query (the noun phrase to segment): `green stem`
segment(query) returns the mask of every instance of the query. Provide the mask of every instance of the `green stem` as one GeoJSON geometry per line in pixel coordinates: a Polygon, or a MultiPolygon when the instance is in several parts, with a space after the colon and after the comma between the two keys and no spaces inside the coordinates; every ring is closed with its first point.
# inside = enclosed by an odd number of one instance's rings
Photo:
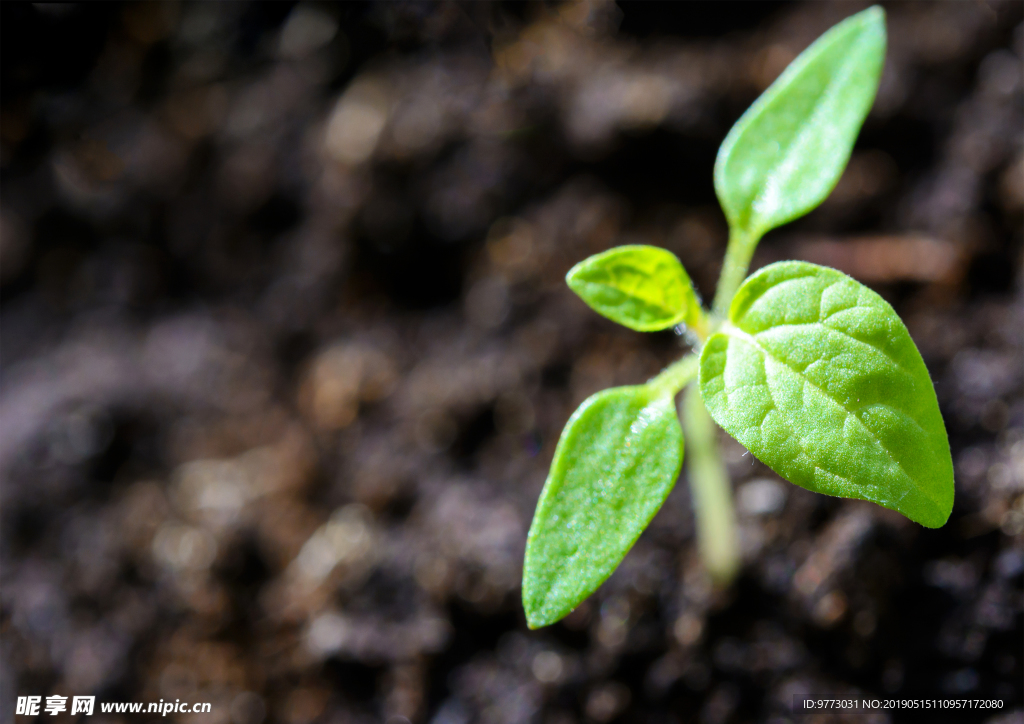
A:
{"type": "Polygon", "coordinates": [[[698,542],[704,565],[716,583],[726,585],[733,579],[740,566],[738,535],[729,477],[717,445],[715,425],[708,413],[696,385],[691,385],[683,397],[682,418],[685,435],[687,467],[697,524],[698,542]]]}
{"type": "Polygon", "coordinates": [[[717,288],[713,306],[713,310],[720,318],[727,318],[729,307],[736,292],[746,276],[753,253],[761,236],[760,234],[751,234],[731,228],[730,236],[717,288]]]}
{"type": "Polygon", "coordinates": [[[691,353],[671,364],[655,377],[648,381],[649,386],[674,397],[681,390],[692,380],[696,377],[699,366],[699,355],[691,353]]]}

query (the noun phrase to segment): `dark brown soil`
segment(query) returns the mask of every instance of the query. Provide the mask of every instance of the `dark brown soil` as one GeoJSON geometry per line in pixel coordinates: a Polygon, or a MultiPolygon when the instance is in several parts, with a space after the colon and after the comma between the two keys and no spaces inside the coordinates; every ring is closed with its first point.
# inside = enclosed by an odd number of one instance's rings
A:
{"type": "MultiPolygon", "coordinates": [[[[317,5],[234,3],[35,5],[3,2],[0,140],[0,516],[0,723],[13,721],[17,695],[96,695],[99,701],[211,701],[212,713],[172,717],[204,724],[695,722],[1021,722],[1024,718],[1024,346],[1024,147],[1024,5],[990,1],[887,4],[891,45],[881,89],[843,180],[823,207],[764,239],[754,265],[797,257],[840,268],[876,289],[902,314],[932,373],[952,443],[958,498],[948,525],[932,531],[870,504],[827,498],[789,485],[722,436],[740,513],[744,568],[734,587],[715,591],[698,561],[685,476],[617,573],[564,623],[529,632],[518,600],[524,537],[561,427],[580,400],[605,386],[642,382],[683,352],[673,333],[637,335],[591,313],[562,283],[567,268],[587,255],[626,242],[657,244],[676,252],[706,297],[711,296],[727,235],[711,182],[716,149],[733,121],[801,49],[860,3],[555,4],[394,2],[317,5]],[[798,701],[823,700],[999,700],[1000,709],[804,711],[798,701]]],[[[94,721],[149,721],[153,716],[100,714],[94,721]]]]}

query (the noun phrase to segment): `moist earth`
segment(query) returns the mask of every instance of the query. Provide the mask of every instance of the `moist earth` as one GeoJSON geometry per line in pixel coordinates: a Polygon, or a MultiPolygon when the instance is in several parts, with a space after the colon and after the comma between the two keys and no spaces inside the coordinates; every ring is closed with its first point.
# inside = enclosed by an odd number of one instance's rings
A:
{"type": "MultiPolygon", "coordinates": [[[[816,495],[783,481],[724,435],[721,439],[737,501],[744,567],[733,587],[715,589],[698,560],[686,475],[610,581],[560,624],[529,632],[519,601],[524,538],[562,426],[580,401],[606,386],[642,383],[686,350],[685,335],[632,333],[591,312],[563,283],[572,264],[617,244],[648,243],[674,251],[709,300],[728,236],[711,181],[716,150],[731,125],[803,47],[861,5],[846,3],[168,3],[55,5],[3,3],[0,147],[0,662],[0,722],[13,722],[16,696],[97,695],[97,701],[210,701],[212,713],[171,717],[209,724],[621,722],[1023,722],[1024,455],[1022,229],[1024,225],[1024,5],[989,1],[887,5],[890,45],[880,91],[843,178],[823,207],[763,239],[752,268],[791,257],[839,268],[879,291],[906,321],[934,379],[956,466],[956,504],[947,526],[930,531],[878,506],[816,495]],[[995,710],[864,708],[873,701],[997,701],[995,710]],[[806,699],[856,701],[856,708],[804,711],[806,699]]],[[[139,715],[100,714],[96,721],[137,721],[139,715]]]]}

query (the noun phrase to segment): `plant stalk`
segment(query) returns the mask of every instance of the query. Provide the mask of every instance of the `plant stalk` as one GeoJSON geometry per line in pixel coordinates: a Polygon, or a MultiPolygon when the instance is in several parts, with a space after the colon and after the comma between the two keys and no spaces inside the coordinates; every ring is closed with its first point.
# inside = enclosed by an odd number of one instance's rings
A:
{"type": "Polygon", "coordinates": [[[688,354],[667,367],[655,377],[648,381],[648,385],[673,397],[677,394],[696,377],[699,366],[699,356],[695,354],[688,354]]]}
{"type": "Polygon", "coordinates": [[[699,549],[705,566],[716,584],[726,585],[732,581],[740,567],[738,534],[729,476],[718,448],[716,437],[716,426],[706,410],[697,385],[691,385],[685,392],[682,408],[682,419],[686,443],[686,459],[692,499],[696,517],[699,549]]]}
{"type": "Polygon", "coordinates": [[[727,318],[730,305],[736,292],[746,276],[753,253],[760,238],[760,234],[751,234],[735,229],[730,229],[730,236],[719,280],[713,305],[713,311],[721,318],[727,318]]]}

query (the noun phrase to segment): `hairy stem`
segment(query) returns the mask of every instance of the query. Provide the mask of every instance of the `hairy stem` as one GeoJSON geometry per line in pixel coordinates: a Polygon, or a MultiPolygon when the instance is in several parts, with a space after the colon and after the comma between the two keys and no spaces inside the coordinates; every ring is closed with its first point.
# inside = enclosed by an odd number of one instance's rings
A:
{"type": "Polygon", "coordinates": [[[648,381],[648,385],[658,389],[673,397],[695,378],[699,367],[699,358],[697,354],[688,354],[667,367],[655,377],[648,381]]]}
{"type": "Polygon", "coordinates": [[[717,288],[713,306],[713,311],[721,317],[727,318],[729,307],[736,292],[746,276],[753,253],[760,238],[760,234],[749,234],[732,228],[717,288]]]}
{"type": "Polygon", "coordinates": [[[716,428],[705,407],[696,385],[691,385],[684,396],[682,408],[682,419],[686,443],[686,460],[697,525],[699,547],[705,566],[715,582],[724,585],[733,579],[740,566],[738,535],[729,477],[720,454],[715,436],[716,428]]]}

